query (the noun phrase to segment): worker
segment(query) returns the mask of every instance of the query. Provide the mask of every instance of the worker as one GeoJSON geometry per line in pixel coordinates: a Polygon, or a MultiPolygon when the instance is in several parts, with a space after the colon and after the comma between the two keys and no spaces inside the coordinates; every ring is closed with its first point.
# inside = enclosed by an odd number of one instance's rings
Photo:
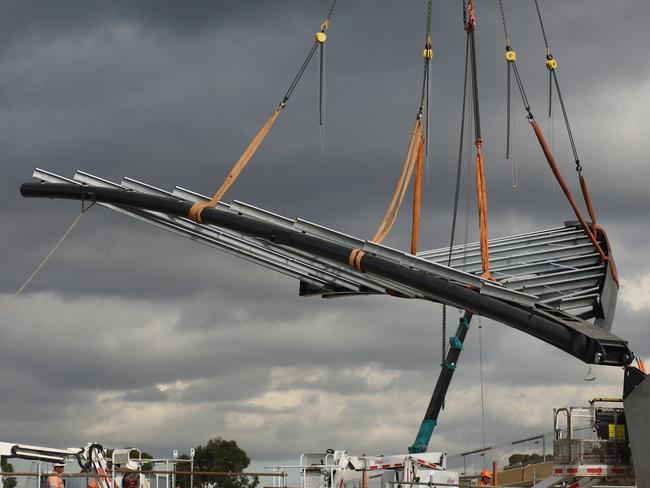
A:
{"type": "Polygon", "coordinates": [[[491,486],[491,482],[492,476],[489,470],[485,469],[484,468],[481,472],[479,481],[478,486],[491,486]]]}
{"type": "Polygon", "coordinates": [[[125,473],[122,479],[122,488],[139,488],[140,484],[140,473],[137,471],[133,471],[131,472],[125,473]]]}
{"type": "Polygon", "coordinates": [[[53,463],[53,469],[55,474],[51,475],[47,478],[47,488],[64,488],[64,483],[61,474],[63,473],[65,464],[63,463],[53,463]]]}

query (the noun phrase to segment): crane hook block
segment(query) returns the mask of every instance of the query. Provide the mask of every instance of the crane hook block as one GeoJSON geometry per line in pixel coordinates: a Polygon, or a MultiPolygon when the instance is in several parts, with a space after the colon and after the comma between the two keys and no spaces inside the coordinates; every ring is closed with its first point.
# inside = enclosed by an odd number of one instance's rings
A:
{"type": "Polygon", "coordinates": [[[315,36],[316,41],[322,44],[324,44],[325,43],[327,39],[327,35],[322,31],[320,31],[316,33],[315,36]]]}
{"type": "Polygon", "coordinates": [[[505,54],[505,59],[509,62],[515,62],[517,57],[516,51],[511,50],[507,50],[505,54]]]}
{"type": "Polygon", "coordinates": [[[429,60],[433,58],[433,53],[432,49],[424,49],[423,52],[423,56],[424,58],[429,60]]]}
{"type": "Polygon", "coordinates": [[[551,58],[546,61],[546,67],[551,71],[556,69],[558,65],[558,63],[555,59],[551,58]]]}

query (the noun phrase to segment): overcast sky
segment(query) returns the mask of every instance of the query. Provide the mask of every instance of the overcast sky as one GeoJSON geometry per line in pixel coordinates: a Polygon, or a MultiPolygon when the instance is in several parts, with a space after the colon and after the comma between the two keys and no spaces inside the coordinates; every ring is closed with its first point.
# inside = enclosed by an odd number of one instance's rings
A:
{"type": "MultiPolygon", "coordinates": [[[[218,435],[237,440],[257,464],[296,460],[300,452],[332,448],[371,453],[404,452],[415,436],[440,365],[440,308],[434,304],[379,296],[329,301],[299,298],[297,282],[96,207],[89,212],[33,284],[0,317],[0,440],[66,447],[92,440],[112,446],[136,445],[159,455],[190,448],[218,435]]],[[[0,1],[0,145],[2,152],[0,262],[0,297],[4,301],[21,285],[79,212],[79,203],[22,199],[17,190],[37,166],[70,177],[77,168],[115,181],[126,175],[167,189],[177,184],[206,194],[213,192],[281,97],[307,51],[330,3],[324,0],[229,1],[119,0],[111,1],[0,1]]],[[[339,0],[328,34],[324,165],[321,161],[317,116],[316,65],[311,66],[256,156],[227,197],[369,238],[385,210],[398,175],[419,100],[425,0],[339,0]]],[[[650,106],[649,3],[644,0],[548,0],[540,2],[581,158],[601,224],[608,230],[623,281],[614,329],[639,354],[649,355],[650,267],[648,112],[650,106]]],[[[505,61],[497,1],[477,1],[477,50],[491,233],[494,237],[556,226],[573,215],[553,180],[515,97],[513,159],[505,161],[505,61]],[[512,189],[512,161],[518,168],[518,186],[512,189]]],[[[621,395],[621,369],[596,367],[597,382],[583,383],[586,366],[561,351],[497,323],[482,321],[487,444],[550,431],[552,407],[580,403],[595,395],[621,395]]],[[[430,158],[423,205],[422,248],[443,247],[448,243],[459,127],[465,33],[459,1],[434,1],[430,158]]],[[[574,189],[576,177],[560,114],[546,119],[547,79],[542,41],[532,2],[505,1],[513,44],[534,111],[574,189]]],[[[472,329],[430,448],[452,453],[482,445],[477,327],[472,329]]],[[[410,216],[407,208],[386,244],[406,249],[410,216]]],[[[471,200],[470,238],[476,238],[476,218],[471,200]]],[[[461,222],[464,229],[466,194],[461,195],[461,222]]]]}

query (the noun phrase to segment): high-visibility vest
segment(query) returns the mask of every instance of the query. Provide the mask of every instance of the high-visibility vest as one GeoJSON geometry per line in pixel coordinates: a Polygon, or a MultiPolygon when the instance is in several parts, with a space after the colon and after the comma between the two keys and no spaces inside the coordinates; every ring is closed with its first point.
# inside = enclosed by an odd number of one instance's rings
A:
{"type": "Polygon", "coordinates": [[[47,478],[47,482],[48,488],[64,488],[64,484],[62,478],[56,475],[52,475],[47,478]]]}

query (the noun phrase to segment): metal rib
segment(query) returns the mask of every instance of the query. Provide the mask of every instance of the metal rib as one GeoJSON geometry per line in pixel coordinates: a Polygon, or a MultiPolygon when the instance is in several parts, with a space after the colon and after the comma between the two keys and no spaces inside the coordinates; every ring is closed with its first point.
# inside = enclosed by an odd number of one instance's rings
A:
{"type": "MultiPolygon", "coordinates": [[[[285,266],[294,276],[306,280],[311,277],[311,284],[316,284],[315,278],[321,286],[329,284],[331,288],[324,287],[327,293],[340,293],[344,291],[363,294],[371,292],[380,293],[395,291],[405,296],[416,298],[421,297],[421,294],[402,285],[382,279],[372,281],[350,269],[289,249],[227,231],[216,231],[214,226],[203,226],[190,220],[143,211],[142,212],[120,209],[122,213],[132,216],[139,216],[141,220],[153,219],[159,227],[169,226],[171,230],[193,240],[201,240],[201,236],[208,235],[220,242],[209,239],[213,247],[225,247],[224,238],[229,241],[228,249],[234,254],[251,258],[267,264],[273,263],[275,271],[285,266]],[[179,230],[178,226],[184,229],[179,230]]],[[[121,185],[98,178],[83,172],[78,172],[75,178],[85,183],[104,183],[108,186],[133,190],[163,196],[179,196],[175,188],[173,193],[130,178],[124,178],[121,185]]],[[[250,209],[254,207],[245,204],[231,205],[220,202],[218,207],[235,211],[243,207],[250,209]]],[[[184,191],[184,196],[191,196],[191,201],[208,200],[208,198],[197,193],[184,191]]],[[[267,215],[273,215],[275,221],[282,219],[286,222],[292,222],[269,212],[263,212],[267,215]]]]}
{"type": "MultiPolygon", "coordinates": [[[[585,232],[581,229],[577,229],[574,227],[561,227],[547,230],[494,239],[489,239],[490,249],[495,249],[499,247],[517,244],[524,244],[556,237],[562,237],[572,235],[578,235],[585,232]]],[[[426,251],[421,251],[417,256],[429,259],[433,259],[447,257],[449,253],[449,247],[426,251]]],[[[474,242],[472,243],[457,245],[452,248],[452,258],[454,254],[470,252],[480,249],[480,243],[474,242]]]]}
{"type": "MultiPolygon", "coordinates": [[[[449,249],[441,249],[423,252],[416,256],[385,246],[360,239],[314,223],[299,219],[293,220],[243,202],[235,201],[230,205],[219,201],[218,208],[352,247],[361,248],[366,252],[420,272],[479,290],[481,294],[531,307],[541,304],[551,305],[557,314],[566,309],[592,306],[599,301],[599,290],[605,279],[606,269],[583,230],[570,225],[490,240],[491,268],[498,282],[487,281],[476,275],[482,271],[478,243],[456,246],[452,250],[451,266],[446,265],[449,249]]],[[[359,273],[338,263],[298,250],[217,227],[198,224],[186,218],[173,216],[146,210],[126,208],[105,204],[104,206],[177,234],[295,278],[322,292],[323,296],[396,292],[406,297],[421,298],[421,293],[381,277],[359,273]]],[[[118,184],[78,170],[73,180],[36,169],[34,176],[45,181],[70,182],[125,189],[192,202],[209,200],[207,196],[176,186],[172,192],[126,177],[118,184]]]]}

